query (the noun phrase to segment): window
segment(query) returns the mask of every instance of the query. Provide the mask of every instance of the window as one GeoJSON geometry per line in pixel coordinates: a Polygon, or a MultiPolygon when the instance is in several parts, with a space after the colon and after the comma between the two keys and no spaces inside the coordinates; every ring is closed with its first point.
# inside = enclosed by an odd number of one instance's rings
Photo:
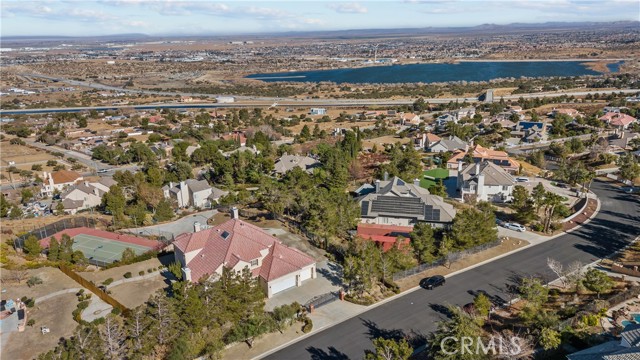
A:
{"type": "Polygon", "coordinates": [[[508,191],[508,186],[502,186],[502,190],[504,191],[508,191]]]}
{"type": "Polygon", "coordinates": [[[250,265],[253,267],[258,266],[258,259],[253,259],[255,260],[251,260],[250,265]]]}

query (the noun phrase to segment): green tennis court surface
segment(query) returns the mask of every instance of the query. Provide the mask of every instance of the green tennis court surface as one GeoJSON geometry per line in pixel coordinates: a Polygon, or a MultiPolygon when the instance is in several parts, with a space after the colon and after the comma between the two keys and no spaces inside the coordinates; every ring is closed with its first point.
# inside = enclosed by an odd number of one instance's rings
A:
{"type": "Polygon", "coordinates": [[[127,248],[133,249],[138,256],[152,249],[144,246],[120,242],[95,236],[84,234],[78,234],[73,239],[73,251],[78,250],[82,252],[87,259],[110,263],[121,259],[123,251],[127,248]]]}

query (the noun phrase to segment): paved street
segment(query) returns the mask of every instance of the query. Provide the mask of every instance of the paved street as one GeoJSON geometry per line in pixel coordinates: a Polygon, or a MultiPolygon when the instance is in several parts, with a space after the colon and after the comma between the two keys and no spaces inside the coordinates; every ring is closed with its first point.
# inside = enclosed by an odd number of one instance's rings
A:
{"type": "Polygon", "coordinates": [[[478,267],[471,271],[463,272],[448,279],[446,286],[430,291],[419,289],[400,297],[302,340],[267,356],[268,359],[361,359],[364,355],[364,350],[372,348],[371,339],[391,334],[400,335],[415,333],[426,334],[436,329],[437,322],[445,318],[441,309],[448,304],[461,305],[469,303],[479,291],[486,291],[496,301],[509,299],[504,290],[505,284],[512,283],[519,275],[540,274],[550,281],[555,278],[546,266],[547,258],[552,257],[566,264],[577,260],[586,264],[607,256],[626,245],[640,233],[640,198],[628,196],[617,191],[604,182],[594,181],[592,189],[600,198],[601,210],[592,221],[575,231],[478,267]]]}

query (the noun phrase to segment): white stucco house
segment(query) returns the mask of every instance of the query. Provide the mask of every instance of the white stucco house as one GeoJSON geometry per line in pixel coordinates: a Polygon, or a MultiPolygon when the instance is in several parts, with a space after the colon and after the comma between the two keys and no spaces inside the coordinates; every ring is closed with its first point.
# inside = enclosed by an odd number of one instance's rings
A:
{"type": "Polygon", "coordinates": [[[188,179],[177,184],[171,183],[169,185],[165,185],[162,189],[165,198],[175,200],[179,208],[194,207],[204,208],[212,206],[212,204],[217,203],[220,198],[228,194],[229,192],[210,186],[206,180],[202,180],[188,179]]]}
{"type": "Polygon", "coordinates": [[[78,182],[82,181],[84,179],[81,174],[74,171],[65,170],[61,170],[51,173],[43,172],[43,182],[41,190],[41,195],[47,197],[51,197],[56,190],[60,192],[69,186],[71,186],[78,182]]]}

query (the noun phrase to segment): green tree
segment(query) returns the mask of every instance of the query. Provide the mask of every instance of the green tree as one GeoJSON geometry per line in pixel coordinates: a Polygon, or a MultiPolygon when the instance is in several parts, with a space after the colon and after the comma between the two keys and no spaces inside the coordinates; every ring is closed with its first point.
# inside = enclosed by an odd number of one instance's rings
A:
{"type": "Polygon", "coordinates": [[[446,187],[444,186],[443,181],[442,179],[439,179],[437,183],[433,185],[428,189],[431,194],[443,197],[447,197],[446,187]]]}
{"type": "Polygon", "coordinates": [[[468,248],[477,245],[488,243],[496,240],[498,235],[495,217],[492,207],[489,203],[481,202],[474,208],[468,208],[458,212],[453,222],[451,234],[457,248],[468,248]]]}
{"type": "Polygon", "coordinates": [[[13,206],[10,212],[9,213],[9,218],[13,220],[22,218],[23,214],[23,212],[19,206],[13,206]]]}
{"type": "Polygon", "coordinates": [[[112,185],[107,193],[103,195],[102,204],[105,209],[113,215],[114,219],[118,219],[120,221],[124,220],[124,212],[126,205],[126,199],[123,191],[121,187],[117,185],[112,185]]]}
{"type": "Polygon", "coordinates": [[[57,216],[61,216],[65,214],[65,208],[62,202],[63,201],[58,201],[56,205],[55,210],[57,216]]]}
{"type": "Polygon", "coordinates": [[[434,230],[428,223],[418,223],[414,225],[413,230],[410,234],[410,242],[415,257],[419,263],[429,263],[434,261],[437,248],[435,243],[434,230]]]}
{"type": "Polygon", "coordinates": [[[488,297],[483,293],[479,293],[474,299],[473,303],[476,311],[478,315],[485,317],[489,315],[492,305],[492,304],[488,297]]]}
{"type": "Polygon", "coordinates": [[[256,338],[269,331],[273,328],[273,321],[270,317],[263,314],[254,316],[245,321],[238,323],[236,323],[229,333],[229,340],[234,341],[245,341],[251,348],[256,338]]]}
{"type": "Polygon", "coordinates": [[[629,181],[633,181],[635,179],[640,176],[640,165],[632,153],[626,153],[618,158],[617,163],[620,169],[620,176],[624,179],[629,181]]]}
{"type": "Polygon", "coordinates": [[[79,128],[86,128],[88,124],[87,119],[85,118],[80,118],[79,120],[78,118],[77,124],[79,128]]]}
{"type": "Polygon", "coordinates": [[[561,344],[562,340],[561,338],[561,334],[557,331],[553,329],[547,328],[543,328],[540,333],[539,341],[544,350],[550,350],[558,348],[561,344]]]}
{"type": "Polygon", "coordinates": [[[608,292],[613,286],[613,282],[609,276],[605,273],[601,271],[594,268],[590,268],[586,273],[583,280],[583,284],[585,288],[589,290],[597,293],[598,299],[601,293],[608,292]]]}
{"type": "Polygon", "coordinates": [[[37,238],[33,235],[31,235],[25,240],[24,245],[24,251],[32,257],[37,257],[42,251],[42,249],[37,238]]]}
{"type": "Polygon", "coordinates": [[[312,139],[312,135],[310,130],[308,126],[306,125],[304,125],[301,131],[300,136],[301,140],[304,141],[312,139]]]}
{"type": "Polygon", "coordinates": [[[4,217],[8,216],[9,212],[10,211],[12,206],[10,202],[6,199],[4,194],[0,193],[0,217],[4,217]]]}
{"type": "Polygon", "coordinates": [[[520,285],[518,289],[523,299],[539,307],[540,306],[547,301],[548,295],[548,288],[543,285],[540,279],[536,278],[523,278],[520,285]]]}
{"type": "Polygon", "coordinates": [[[382,337],[379,337],[373,340],[374,350],[366,352],[365,357],[366,360],[407,360],[411,357],[413,350],[407,341],[404,339],[397,340],[393,339],[386,339],[382,337]]]}
{"type": "Polygon", "coordinates": [[[25,204],[29,202],[29,201],[33,199],[33,193],[30,188],[29,190],[27,187],[27,189],[23,189],[21,192],[21,203],[25,204]]]}
{"type": "Polygon", "coordinates": [[[55,237],[51,237],[47,254],[48,260],[53,261],[53,262],[58,261],[60,248],[60,245],[55,237]]]}
{"type": "Polygon", "coordinates": [[[449,319],[439,323],[437,331],[431,334],[427,343],[427,352],[430,358],[438,360],[476,360],[488,358],[481,353],[477,354],[474,352],[464,352],[460,351],[460,339],[467,338],[471,339],[470,349],[476,349],[479,345],[483,331],[481,327],[482,321],[472,315],[466,313],[458,307],[450,306],[449,311],[450,315],[449,319]],[[451,340],[456,338],[458,341],[451,340]]]}
{"type": "Polygon", "coordinates": [[[167,221],[172,219],[174,215],[174,211],[169,200],[165,199],[162,199],[158,204],[157,209],[156,207],[155,219],[160,222],[167,221]]]}

